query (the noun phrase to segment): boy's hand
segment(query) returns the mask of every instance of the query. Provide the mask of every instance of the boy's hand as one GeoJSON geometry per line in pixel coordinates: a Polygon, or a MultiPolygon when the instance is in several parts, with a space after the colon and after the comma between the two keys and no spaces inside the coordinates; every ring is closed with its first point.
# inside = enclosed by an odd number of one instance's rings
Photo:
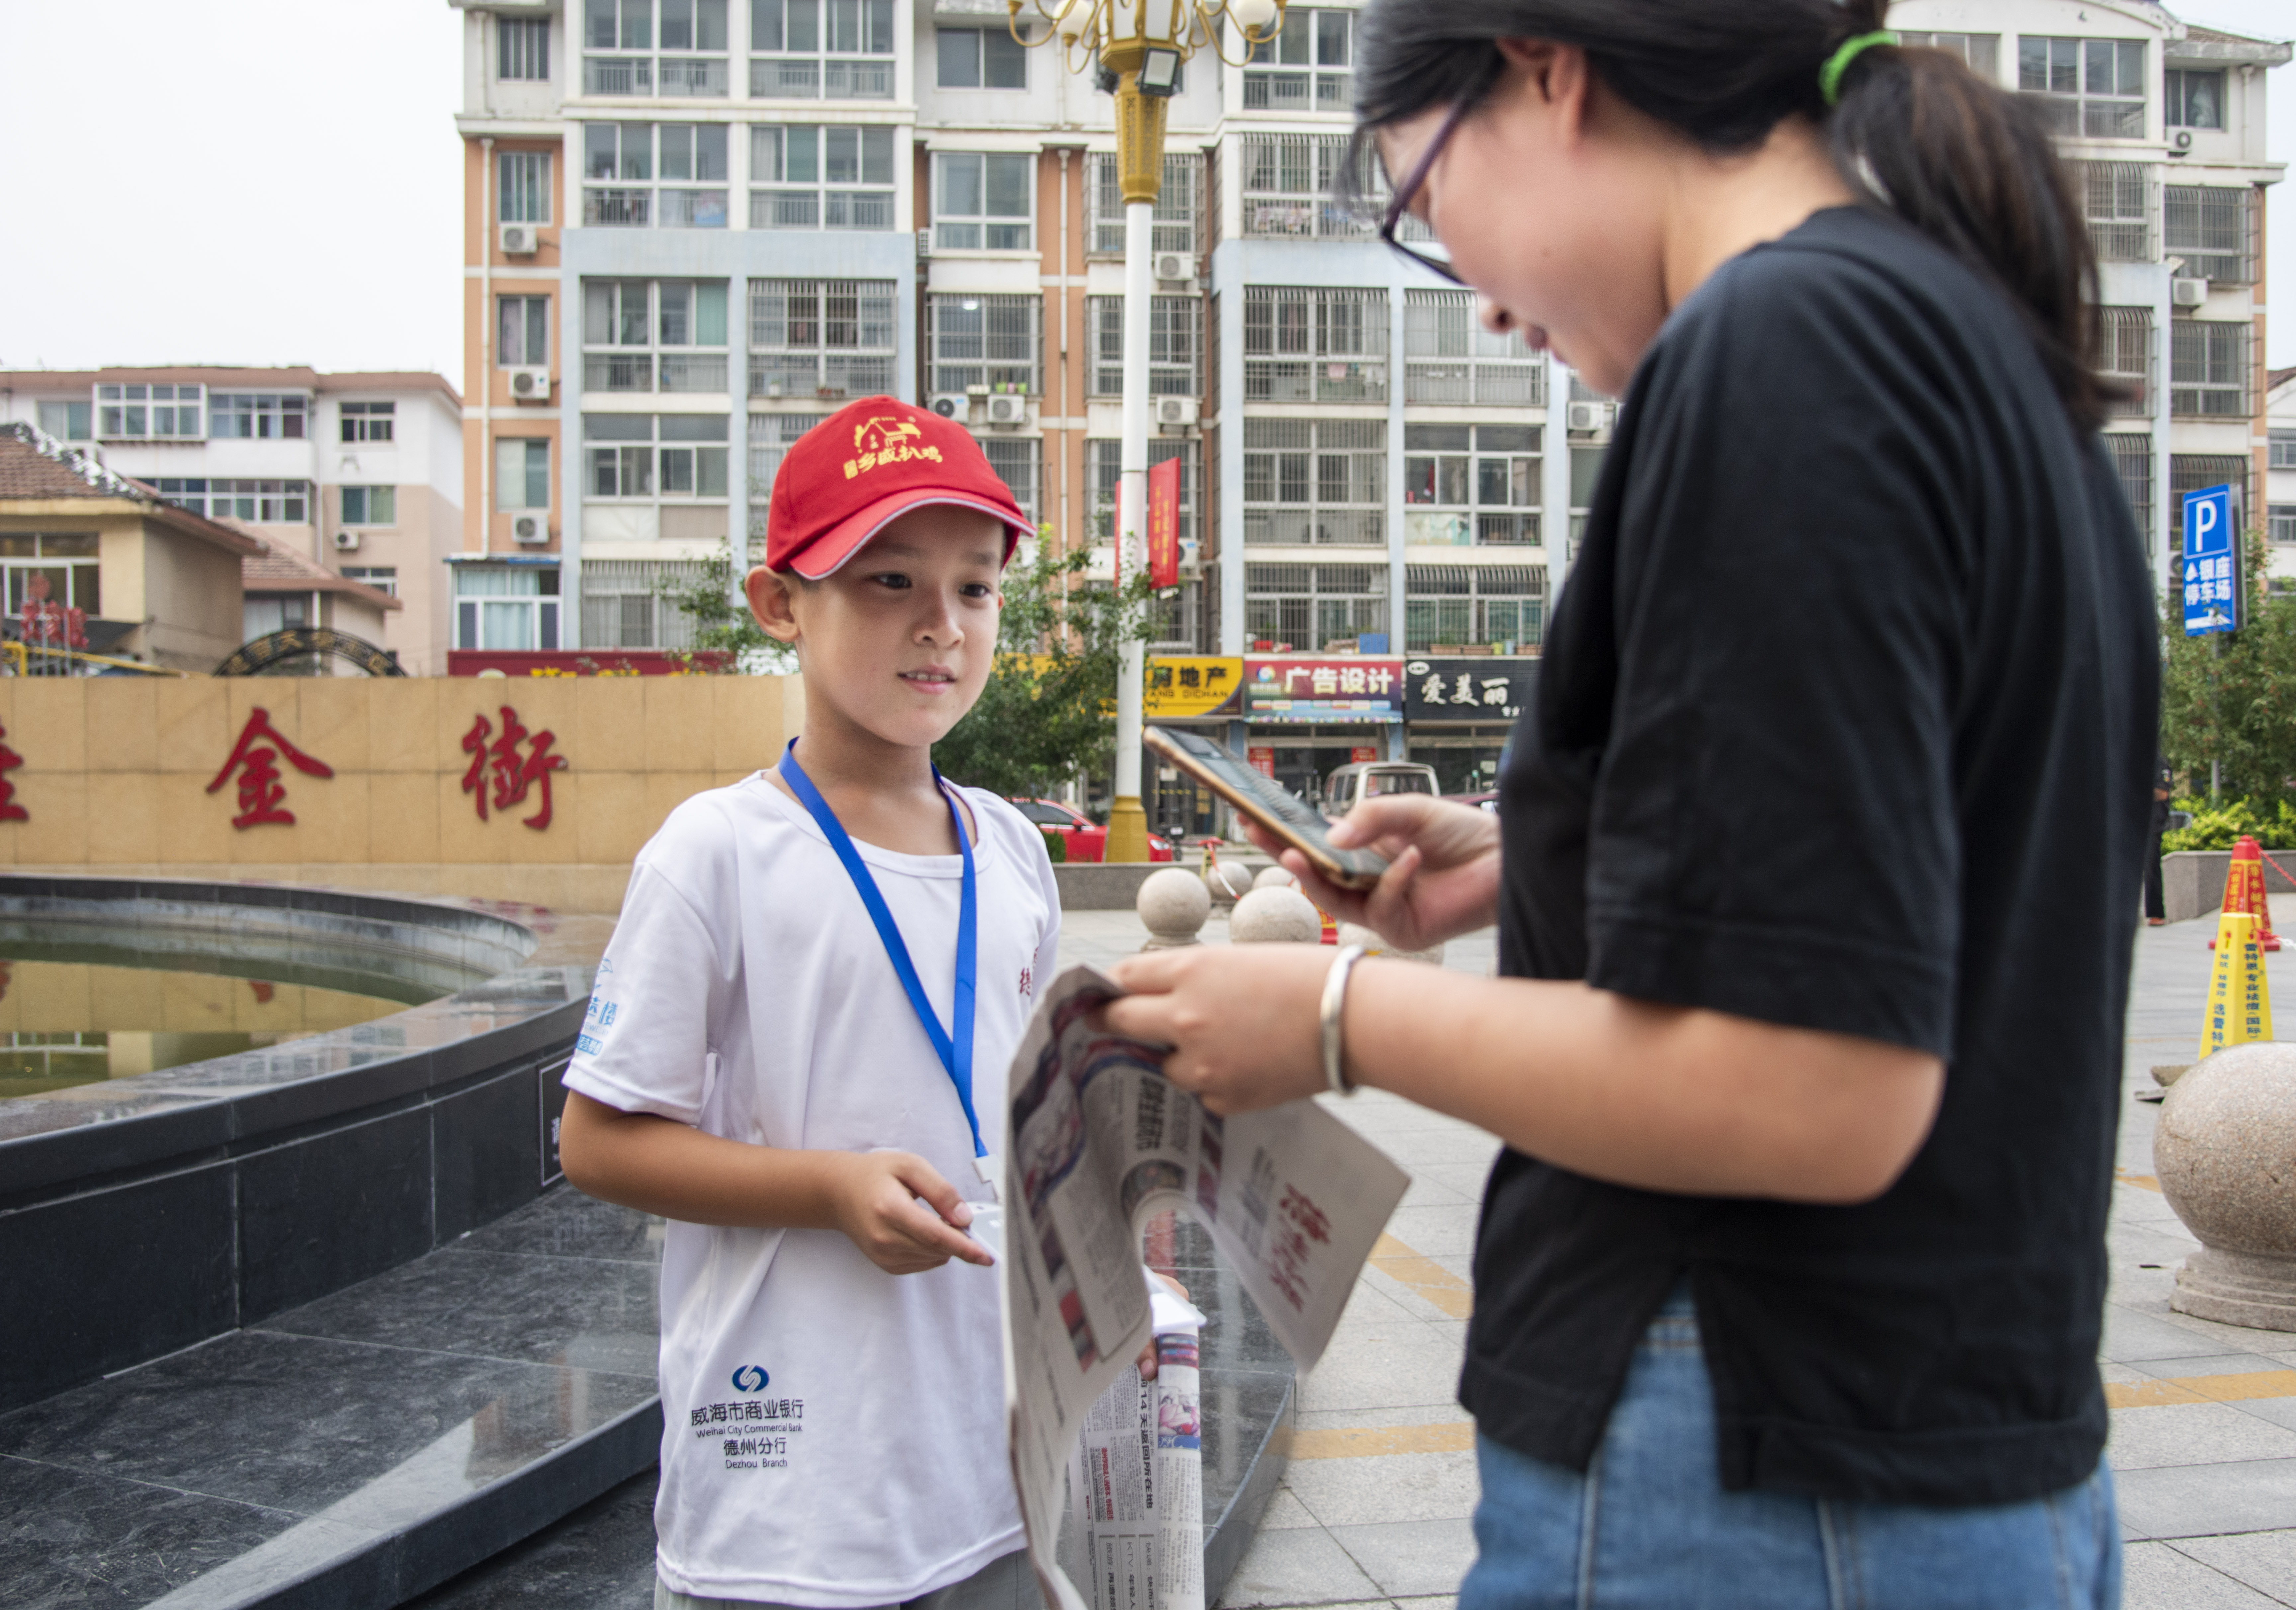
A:
{"type": "Polygon", "coordinates": [[[877,1266],[893,1276],[921,1272],[939,1267],[954,1257],[982,1267],[995,1263],[988,1251],[963,1230],[972,1222],[972,1207],[931,1165],[914,1154],[894,1150],[846,1156],[835,1191],[836,1226],[877,1266]]]}

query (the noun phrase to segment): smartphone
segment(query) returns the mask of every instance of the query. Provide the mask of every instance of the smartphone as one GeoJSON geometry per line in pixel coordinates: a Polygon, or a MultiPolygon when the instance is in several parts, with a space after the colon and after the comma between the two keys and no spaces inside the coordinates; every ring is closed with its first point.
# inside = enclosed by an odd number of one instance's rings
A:
{"type": "Polygon", "coordinates": [[[1214,740],[1190,731],[1151,726],[1143,732],[1144,744],[1160,756],[1209,789],[1306,857],[1311,866],[1328,882],[1355,891],[1374,887],[1389,863],[1382,857],[1365,850],[1340,848],[1329,843],[1329,822],[1317,812],[1214,740]]]}

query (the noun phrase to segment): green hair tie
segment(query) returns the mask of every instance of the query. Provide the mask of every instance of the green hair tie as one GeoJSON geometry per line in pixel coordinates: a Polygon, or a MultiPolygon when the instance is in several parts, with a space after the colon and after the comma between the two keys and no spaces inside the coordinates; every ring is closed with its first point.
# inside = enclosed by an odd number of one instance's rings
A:
{"type": "Polygon", "coordinates": [[[1898,45],[1900,37],[1895,31],[1884,29],[1870,32],[1852,37],[1841,45],[1822,67],[1819,76],[1819,85],[1824,102],[1829,109],[1838,104],[1841,79],[1850,65],[1862,52],[1876,45],[1898,45]]]}

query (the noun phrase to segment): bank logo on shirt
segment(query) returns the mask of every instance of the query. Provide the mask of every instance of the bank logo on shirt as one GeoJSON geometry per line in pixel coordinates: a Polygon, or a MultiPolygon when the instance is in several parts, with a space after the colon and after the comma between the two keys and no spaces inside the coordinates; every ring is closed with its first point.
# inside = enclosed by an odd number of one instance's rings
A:
{"type": "Polygon", "coordinates": [[[737,1368],[731,1377],[733,1385],[736,1391],[750,1393],[762,1392],[769,1383],[770,1377],[763,1368],[753,1364],[737,1368]]]}

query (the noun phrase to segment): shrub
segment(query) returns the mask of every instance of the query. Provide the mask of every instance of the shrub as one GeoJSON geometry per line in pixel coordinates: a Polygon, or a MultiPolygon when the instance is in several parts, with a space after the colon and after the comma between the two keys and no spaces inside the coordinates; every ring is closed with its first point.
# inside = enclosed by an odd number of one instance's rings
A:
{"type": "Polygon", "coordinates": [[[2203,797],[2175,801],[2175,808],[2193,814],[2191,826],[2165,833],[2161,841],[2164,853],[2186,850],[2230,850],[2243,835],[2254,837],[2263,847],[2273,849],[2296,847],[2296,806],[2284,797],[2276,801],[2238,797],[2212,803],[2203,797]]]}
{"type": "Polygon", "coordinates": [[[1050,861],[1056,864],[1064,863],[1068,857],[1068,847],[1066,836],[1053,830],[1043,830],[1042,834],[1050,861]]]}

